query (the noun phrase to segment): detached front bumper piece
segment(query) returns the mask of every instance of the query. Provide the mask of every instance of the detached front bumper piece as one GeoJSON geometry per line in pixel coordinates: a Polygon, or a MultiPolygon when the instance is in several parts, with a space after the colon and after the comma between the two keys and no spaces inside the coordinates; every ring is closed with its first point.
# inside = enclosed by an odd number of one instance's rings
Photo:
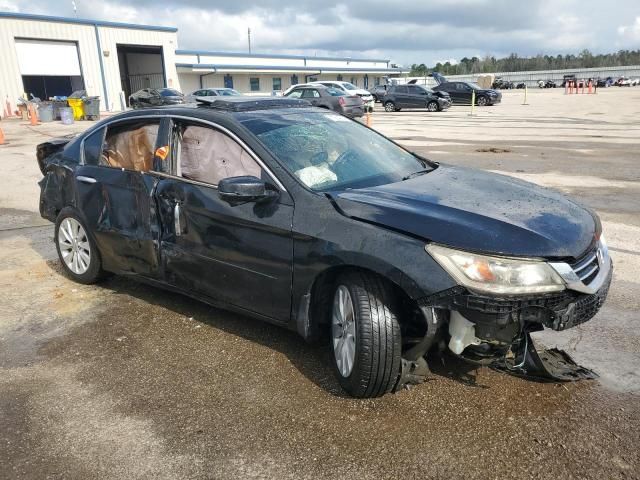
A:
{"type": "Polygon", "coordinates": [[[511,347],[512,356],[498,359],[490,364],[491,368],[515,375],[541,381],[573,381],[598,378],[597,374],[591,370],[576,364],[567,353],[559,349],[537,350],[533,340],[528,332],[524,332],[518,342],[511,347]]]}

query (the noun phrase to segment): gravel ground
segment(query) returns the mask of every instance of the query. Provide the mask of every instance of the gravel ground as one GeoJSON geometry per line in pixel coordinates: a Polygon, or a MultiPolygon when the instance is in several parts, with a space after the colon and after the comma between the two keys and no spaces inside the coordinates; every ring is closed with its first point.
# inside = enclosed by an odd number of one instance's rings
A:
{"type": "Polygon", "coordinates": [[[433,375],[427,383],[377,400],[355,400],[343,396],[328,366],[328,350],[323,346],[309,346],[293,333],[115,276],[97,287],[74,284],[63,276],[52,241],[52,227],[37,215],[39,173],[34,158],[35,145],[48,136],[83,129],[87,124],[27,126],[18,121],[0,121],[10,145],[0,146],[0,356],[0,478],[122,479],[127,478],[480,478],[640,478],[640,336],[636,327],[640,306],[640,190],[639,141],[640,89],[608,89],[595,96],[563,96],[561,90],[530,92],[528,105],[522,105],[522,92],[506,92],[502,105],[477,110],[472,118],[464,106],[434,114],[423,112],[373,113],[373,127],[435,160],[478,167],[516,176],[570,193],[600,213],[616,267],[609,302],[591,322],[563,333],[543,333],[538,340],[549,346],[559,345],[602,376],[596,381],[560,385],[530,382],[484,369],[475,369],[447,357],[432,359],[433,375]]]}

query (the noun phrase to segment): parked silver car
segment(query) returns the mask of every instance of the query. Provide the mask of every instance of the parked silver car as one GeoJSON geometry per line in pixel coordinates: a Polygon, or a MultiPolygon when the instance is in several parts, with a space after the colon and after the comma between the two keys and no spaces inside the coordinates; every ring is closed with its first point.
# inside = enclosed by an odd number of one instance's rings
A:
{"type": "Polygon", "coordinates": [[[191,103],[195,102],[199,98],[206,98],[222,96],[239,96],[243,94],[233,89],[229,88],[206,88],[197,90],[190,94],[185,97],[185,103],[191,103]]]}

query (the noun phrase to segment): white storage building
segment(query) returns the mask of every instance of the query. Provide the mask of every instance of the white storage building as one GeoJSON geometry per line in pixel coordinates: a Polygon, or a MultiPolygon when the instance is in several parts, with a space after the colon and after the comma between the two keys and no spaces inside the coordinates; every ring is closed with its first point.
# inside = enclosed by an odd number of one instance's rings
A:
{"type": "Polygon", "coordinates": [[[386,60],[265,54],[249,54],[178,49],[177,28],[5,12],[0,12],[0,98],[4,102],[7,98],[14,107],[17,99],[27,93],[42,98],[69,94],[75,90],[86,90],[89,96],[101,96],[102,110],[118,111],[126,107],[128,95],[142,88],[172,87],[187,93],[206,87],[231,87],[243,93],[263,95],[288,88],[292,84],[318,79],[349,81],[365,89],[384,81],[384,77],[393,77],[407,72],[386,60]]]}

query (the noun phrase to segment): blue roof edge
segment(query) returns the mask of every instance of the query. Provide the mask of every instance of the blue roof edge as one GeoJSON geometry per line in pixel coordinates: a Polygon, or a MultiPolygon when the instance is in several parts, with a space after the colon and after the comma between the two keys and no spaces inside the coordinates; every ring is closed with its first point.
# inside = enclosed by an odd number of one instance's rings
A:
{"type": "Polygon", "coordinates": [[[382,63],[387,63],[391,60],[385,59],[353,58],[354,57],[334,57],[303,55],[273,54],[252,54],[241,52],[223,52],[217,51],[195,50],[179,49],[174,52],[178,55],[198,55],[211,56],[234,57],[261,58],[299,59],[302,60],[324,60],[347,61],[363,61],[382,63]]]}
{"type": "Polygon", "coordinates": [[[179,31],[176,27],[172,27],[148,25],[142,25],[116,22],[66,17],[59,17],[46,15],[11,12],[0,12],[0,18],[12,18],[25,20],[44,21],[63,23],[68,23],[86,25],[94,25],[107,27],[122,28],[156,31],[175,32],[179,31]]]}
{"type": "Polygon", "coordinates": [[[409,69],[395,68],[373,68],[369,67],[363,68],[320,67],[304,66],[290,66],[246,65],[212,64],[200,64],[176,63],[176,68],[211,69],[233,69],[233,68],[245,70],[282,70],[301,71],[336,72],[356,72],[364,71],[362,72],[398,73],[409,72],[409,69]]]}

